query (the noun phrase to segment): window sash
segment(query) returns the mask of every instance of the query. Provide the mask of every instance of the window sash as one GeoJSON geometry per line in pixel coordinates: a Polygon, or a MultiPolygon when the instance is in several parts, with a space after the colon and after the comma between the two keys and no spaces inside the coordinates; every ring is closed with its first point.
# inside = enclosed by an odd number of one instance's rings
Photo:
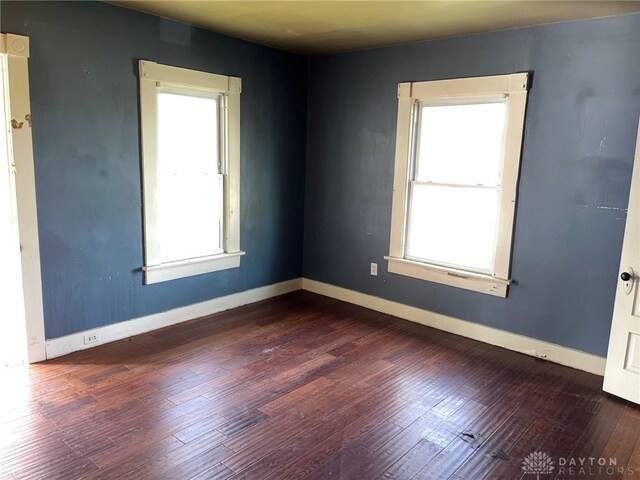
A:
{"type": "MultiPolygon", "coordinates": [[[[405,226],[406,231],[405,236],[404,253],[403,258],[414,261],[445,267],[450,267],[457,270],[494,275],[494,267],[496,255],[496,245],[494,241],[491,267],[487,269],[477,268],[467,265],[448,262],[432,258],[426,258],[408,254],[412,250],[410,245],[411,237],[411,223],[410,219],[414,203],[413,199],[414,195],[415,186],[442,187],[452,189],[483,190],[492,190],[496,192],[498,199],[500,198],[500,187],[477,185],[451,184],[447,184],[432,182],[428,182],[410,181],[409,186],[408,204],[405,226]]],[[[495,228],[497,238],[497,229],[498,225],[496,223],[495,228]]],[[[497,208],[500,208],[499,203],[497,208]]]]}
{"type": "MultiPolygon", "coordinates": [[[[424,108],[436,106],[454,106],[496,103],[504,103],[508,106],[508,97],[504,95],[492,95],[484,97],[469,97],[423,101],[417,100],[412,103],[412,118],[410,136],[409,167],[410,176],[408,180],[406,210],[404,217],[404,239],[402,257],[409,260],[471,272],[488,274],[495,276],[495,262],[498,255],[497,249],[497,242],[494,243],[491,267],[486,269],[476,268],[469,265],[450,263],[436,259],[423,258],[410,255],[411,247],[409,243],[411,238],[411,214],[413,206],[414,186],[437,186],[451,188],[476,189],[489,189],[497,192],[498,202],[498,218],[500,214],[501,185],[502,171],[504,161],[505,139],[503,134],[501,156],[499,163],[498,182],[494,185],[485,185],[481,184],[423,181],[416,180],[418,173],[420,155],[422,123],[424,108]]],[[[497,240],[499,221],[495,225],[495,236],[497,240]]],[[[507,121],[507,115],[505,115],[505,125],[507,121]]]]}
{"type": "MultiPolygon", "coordinates": [[[[150,259],[152,264],[175,262],[204,257],[219,254],[225,252],[224,243],[224,177],[221,173],[225,166],[224,149],[224,134],[226,130],[224,114],[223,96],[220,92],[167,84],[157,82],[155,90],[155,97],[158,114],[156,142],[157,155],[156,180],[155,188],[157,200],[150,206],[157,221],[156,227],[166,242],[160,242],[156,259],[150,259]],[[162,122],[159,101],[161,94],[166,94],[191,98],[203,98],[215,101],[217,134],[217,156],[210,161],[215,162],[216,178],[213,182],[218,184],[215,204],[205,209],[199,206],[203,217],[200,221],[205,222],[209,218],[218,218],[217,226],[218,234],[217,242],[208,246],[204,245],[185,244],[181,251],[170,248],[167,244],[166,226],[163,220],[169,214],[162,209],[171,203],[172,196],[162,186],[166,184],[167,180],[161,178],[160,168],[164,154],[161,150],[160,127],[162,122]]],[[[189,177],[189,172],[178,171],[177,176],[189,177]]],[[[197,235],[201,232],[182,232],[187,235],[197,235]]],[[[190,138],[184,138],[180,143],[188,142],[190,138]]]]}
{"type": "Polygon", "coordinates": [[[156,82],[155,94],[157,103],[159,94],[164,93],[189,97],[203,98],[216,100],[218,108],[218,174],[225,174],[227,171],[227,166],[228,162],[227,153],[227,118],[225,114],[227,109],[228,97],[226,93],[215,90],[191,87],[160,82],[156,82]]]}
{"type": "MultiPolygon", "coordinates": [[[[417,181],[418,174],[421,144],[420,134],[422,127],[424,109],[430,107],[439,107],[493,104],[504,104],[506,109],[505,114],[502,141],[501,158],[499,159],[498,180],[493,186],[499,186],[502,178],[502,171],[504,164],[505,150],[505,146],[507,138],[507,123],[509,111],[509,98],[507,95],[491,96],[484,97],[474,97],[452,98],[425,101],[417,100],[413,102],[411,115],[412,119],[410,137],[411,135],[411,141],[409,162],[410,166],[409,170],[411,173],[410,180],[417,181]]],[[[462,181],[457,183],[465,185],[462,181]]],[[[435,184],[440,182],[431,181],[435,184]]]]}
{"type": "MultiPolygon", "coordinates": [[[[182,253],[177,255],[168,253],[166,248],[160,243],[159,250],[160,248],[158,262],[154,262],[151,264],[158,264],[181,261],[215,255],[221,254],[225,252],[224,243],[224,177],[220,174],[216,174],[216,182],[218,185],[218,193],[216,196],[216,204],[209,211],[215,219],[216,215],[218,219],[217,225],[218,235],[217,244],[197,251],[191,250],[192,251],[183,250],[182,253]]],[[[162,217],[159,210],[155,204],[156,213],[156,217],[162,217]]],[[[162,227],[158,226],[158,230],[162,231],[162,227]]]]}

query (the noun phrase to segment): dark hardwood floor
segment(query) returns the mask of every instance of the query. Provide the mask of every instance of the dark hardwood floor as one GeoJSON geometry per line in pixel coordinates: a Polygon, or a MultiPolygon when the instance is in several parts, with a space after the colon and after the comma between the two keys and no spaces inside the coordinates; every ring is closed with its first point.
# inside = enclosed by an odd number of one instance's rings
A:
{"type": "Polygon", "coordinates": [[[11,368],[1,371],[2,391],[0,418],[0,480],[37,479],[327,479],[536,479],[536,475],[523,472],[523,458],[538,450],[551,456],[553,473],[539,475],[539,479],[604,478],[640,478],[640,408],[601,392],[602,378],[312,294],[296,293],[103,346],[30,367],[11,368]],[[562,468],[559,457],[586,461],[585,470],[562,468]],[[597,460],[602,457],[609,467],[598,470],[597,460]]]}

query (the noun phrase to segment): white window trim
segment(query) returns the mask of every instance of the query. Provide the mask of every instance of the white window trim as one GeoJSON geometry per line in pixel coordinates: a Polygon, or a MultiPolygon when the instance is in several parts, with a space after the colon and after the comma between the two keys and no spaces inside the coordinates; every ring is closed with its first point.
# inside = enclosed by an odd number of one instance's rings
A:
{"type": "Polygon", "coordinates": [[[512,282],[509,277],[515,207],[528,84],[528,73],[421,82],[403,83],[398,85],[398,112],[391,228],[389,254],[386,258],[389,272],[502,297],[506,297],[508,285],[512,282]],[[496,96],[509,97],[505,130],[505,139],[499,202],[499,221],[497,228],[493,275],[478,273],[409,260],[405,256],[406,229],[411,159],[412,126],[417,103],[427,101],[449,101],[466,98],[476,98],[480,100],[496,96]]]}
{"type": "Polygon", "coordinates": [[[143,267],[145,284],[149,284],[221,270],[239,267],[241,256],[245,254],[240,248],[240,106],[241,78],[196,71],[139,60],[142,150],[145,266],[143,267]],[[154,210],[145,206],[155,204],[156,194],[157,138],[157,91],[159,84],[220,93],[225,96],[226,134],[223,143],[224,169],[223,173],[224,229],[223,238],[224,252],[220,254],[171,262],[159,263],[154,260],[159,258],[158,249],[161,239],[156,237],[154,210]]]}

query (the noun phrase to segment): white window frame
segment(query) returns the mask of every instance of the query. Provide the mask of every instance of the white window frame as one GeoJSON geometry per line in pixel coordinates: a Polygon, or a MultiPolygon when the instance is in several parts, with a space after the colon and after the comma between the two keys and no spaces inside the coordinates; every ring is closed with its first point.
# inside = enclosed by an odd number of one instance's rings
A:
{"type": "Polygon", "coordinates": [[[528,85],[528,73],[515,74],[433,81],[402,83],[398,85],[398,108],[393,197],[389,254],[386,258],[389,272],[506,298],[508,286],[511,282],[509,276],[515,208],[528,85]],[[499,208],[493,269],[490,274],[480,273],[408,259],[405,252],[408,217],[409,187],[412,175],[415,120],[419,103],[460,104],[460,100],[486,101],[497,98],[507,100],[507,108],[499,193],[499,208]]]}
{"type": "Polygon", "coordinates": [[[197,71],[140,60],[139,65],[142,153],[144,229],[145,264],[143,268],[145,285],[221,270],[240,267],[240,257],[245,253],[240,248],[240,106],[241,82],[240,78],[197,71]],[[156,173],[158,161],[157,98],[158,92],[167,90],[200,91],[204,94],[221,94],[222,102],[221,158],[223,186],[223,253],[163,263],[161,259],[159,247],[161,243],[156,225],[155,210],[146,206],[155,204],[157,196],[157,180],[156,173]]]}

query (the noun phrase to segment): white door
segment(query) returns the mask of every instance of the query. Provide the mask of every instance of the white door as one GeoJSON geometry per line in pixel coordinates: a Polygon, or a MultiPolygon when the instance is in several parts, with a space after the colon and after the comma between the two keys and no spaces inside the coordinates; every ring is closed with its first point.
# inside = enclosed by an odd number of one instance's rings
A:
{"type": "Polygon", "coordinates": [[[0,54],[0,366],[20,364],[26,360],[27,345],[26,338],[26,325],[24,307],[21,264],[15,184],[15,170],[10,145],[11,133],[7,84],[7,71],[6,56],[0,54]]]}
{"type": "Polygon", "coordinates": [[[640,404],[640,265],[640,127],[639,127],[625,232],[621,258],[620,275],[616,292],[614,311],[609,343],[603,390],[636,403],[640,404]]]}

